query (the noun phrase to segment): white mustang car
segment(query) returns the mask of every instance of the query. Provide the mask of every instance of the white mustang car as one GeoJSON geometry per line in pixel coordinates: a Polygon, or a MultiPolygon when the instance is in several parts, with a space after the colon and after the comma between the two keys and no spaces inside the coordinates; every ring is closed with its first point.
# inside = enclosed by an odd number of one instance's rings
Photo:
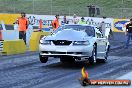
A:
{"type": "Polygon", "coordinates": [[[80,60],[84,59],[88,61],[89,61],[90,64],[93,64],[97,62],[98,61],[102,62],[106,62],[108,55],[109,47],[109,43],[107,38],[102,36],[102,33],[96,28],[92,26],[84,25],[79,25],[75,24],[73,25],[65,25],[61,26],[55,31],[54,31],[52,35],[42,37],[40,41],[39,48],[40,53],[39,54],[40,61],[43,63],[45,63],[47,62],[49,57],[60,58],[60,61],[63,62],[74,62],[76,60],[80,60]]]}

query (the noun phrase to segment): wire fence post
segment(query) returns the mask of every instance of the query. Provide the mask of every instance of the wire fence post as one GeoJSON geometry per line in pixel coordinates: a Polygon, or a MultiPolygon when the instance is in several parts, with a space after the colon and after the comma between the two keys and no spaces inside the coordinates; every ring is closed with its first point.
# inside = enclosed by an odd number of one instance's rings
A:
{"type": "Polygon", "coordinates": [[[32,13],[34,14],[34,0],[32,2],[33,7],[32,10],[33,12],[32,13]]]}
{"type": "Polygon", "coordinates": [[[16,13],[15,8],[15,0],[13,3],[14,9],[14,13],[16,13]]]}
{"type": "Polygon", "coordinates": [[[52,11],[53,6],[52,8],[52,2],[54,1],[51,0],[51,15],[53,14],[52,11]]]}
{"type": "Polygon", "coordinates": [[[70,6],[68,9],[69,15],[70,17],[70,6]]]}
{"type": "Polygon", "coordinates": [[[121,18],[123,18],[123,7],[124,1],[122,0],[122,6],[121,10],[122,8],[121,14],[121,18]]]}
{"type": "Polygon", "coordinates": [[[86,15],[88,18],[88,6],[86,9],[86,15]]]}

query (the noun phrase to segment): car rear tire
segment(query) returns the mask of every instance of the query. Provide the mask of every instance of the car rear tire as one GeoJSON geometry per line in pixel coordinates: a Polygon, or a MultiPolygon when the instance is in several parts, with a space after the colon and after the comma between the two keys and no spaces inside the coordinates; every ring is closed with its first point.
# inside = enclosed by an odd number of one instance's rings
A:
{"type": "Polygon", "coordinates": [[[42,63],[46,63],[48,61],[48,57],[45,57],[40,55],[39,57],[40,59],[41,64],[42,63]]]}
{"type": "Polygon", "coordinates": [[[75,61],[76,60],[72,57],[61,57],[60,60],[62,63],[68,62],[69,63],[74,63],[75,61]]]}
{"type": "Polygon", "coordinates": [[[96,64],[97,54],[97,49],[95,45],[92,47],[94,47],[92,53],[92,55],[89,59],[89,63],[93,65],[94,64],[96,64]]]}

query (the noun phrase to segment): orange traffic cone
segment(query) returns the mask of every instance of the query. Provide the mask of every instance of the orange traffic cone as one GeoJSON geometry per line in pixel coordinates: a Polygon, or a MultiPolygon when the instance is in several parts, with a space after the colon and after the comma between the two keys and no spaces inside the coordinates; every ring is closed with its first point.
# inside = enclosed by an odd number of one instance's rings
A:
{"type": "Polygon", "coordinates": [[[42,19],[40,19],[39,22],[39,29],[38,29],[33,32],[37,32],[42,31],[42,25],[43,27],[42,19]]]}
{"type": "Polygon", "coordinates": [[[0,40],[2,40],[2,31],[0,29],[0,40]]]}
{"type": "Polygon", "coordinates": [[[42,22],[42,19],[40,19],[40,25],[39,26],[41,32],[43,24],[42,22]]]}

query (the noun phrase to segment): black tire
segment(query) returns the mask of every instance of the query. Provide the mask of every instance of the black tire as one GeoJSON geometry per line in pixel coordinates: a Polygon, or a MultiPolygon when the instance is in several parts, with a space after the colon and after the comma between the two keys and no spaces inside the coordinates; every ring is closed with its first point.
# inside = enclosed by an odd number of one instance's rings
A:
{"type": "Polygon", "coordinates": [[[60,60],[62,63],[68,62],[69,63],[74,63],[75,61],[76,60],[72,57],[61,57],[60,60]]]}
{"type": "Polygon", "coordinates": [[[39,56],[41,64],[42,63],[46,63],[48,61],[48,57],[44,57],[40,55],[39,56]]]}
{"type": "Polygon", "coordinates": [[[92,53],[92,55],[89,59],[89,63],[93,65],[94,64],[96,64],[97,54],[97,48],[94,44],[93,48],[94,46],[92,53]]]}

